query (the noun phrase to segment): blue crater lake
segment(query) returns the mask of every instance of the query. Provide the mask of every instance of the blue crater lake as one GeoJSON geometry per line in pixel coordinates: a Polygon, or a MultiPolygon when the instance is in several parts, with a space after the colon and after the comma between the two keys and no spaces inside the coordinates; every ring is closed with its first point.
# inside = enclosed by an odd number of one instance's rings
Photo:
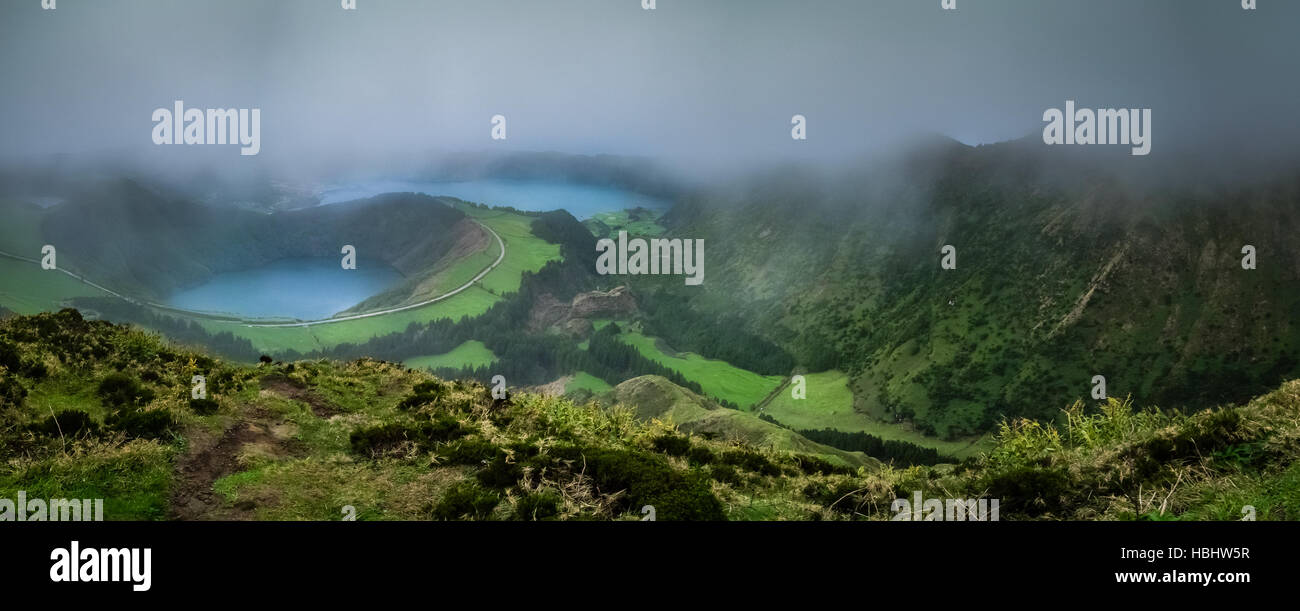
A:
{"type": "Polygon", "coordinates": [[[372,261],[353,270],[342,270],[339,258],[289,258],[251,269],[217,274],[204,284],[172,295],[166,304],[182,309],[231,314],[249,318],[287,317],[308,320],[327,318],[395,285],[403,276],[391,267],[372,261]]]}
{"type": "Polygon", "coordinates": [[[620,189],[565,182],[488,179],[482,180],[455,182],[388,180],[377,180],[327,188],[321,194],[321,205],[354,200],[391,192],[413,192],[436,196],[448,196],[491,206],[509,206],[519,210],[536,211],[565,210],[581,221],[603,212],[614,212],[637,207],[666,210],[668,203],[661,199],[620,189]]]}
{"type": "MultiPolygon", "coordinates": [[[[246,318],[291,318],[311,320],[328,318],[396,285],[402,278],[400,273],[388,266],[373,261],[355,270],[342,270],[337,258],[293,258],[277,261],[258,268],[218,274],[202,285],[178,292],[167,300],[167,305],[187,310],[234,315],[246,318]]],[[[321,192],[321,205],[344,202],[395,192],[411,192],[453,197],[490,206],[510,206],[520,210],[535,211],[566,210],[581,220],[602,212],[614,212],[636,207],[664,210],[670,204],[664,200],[619,189],[564,182],[488,179],[459,182],[388,180],[374,180],[331,186],[321,192]]]]}

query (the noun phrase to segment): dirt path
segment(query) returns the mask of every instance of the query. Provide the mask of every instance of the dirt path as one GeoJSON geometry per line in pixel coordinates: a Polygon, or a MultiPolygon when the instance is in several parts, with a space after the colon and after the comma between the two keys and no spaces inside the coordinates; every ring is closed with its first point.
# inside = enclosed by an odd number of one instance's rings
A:
{"type": "MultiPolygon", "coordinates": [[[[292,438],[293,425],[259,407],[242,407],[231,425],[218,435],[196,426],[187,433],[190,442],[187,452],[178,459],[168,520],[254,520],[257,506],[272,499],[242,499],[232,504],[213,490],[214,483],[220,479],[244,470],[240,456],[251,455],[275,459],[296,457],[305,453],[302,445],[292,438]]],[[[309,389],[299,387],[285,376],[271,375],[261,379],[261,389],[306,404],[317,417],[327,418],[343,412],[309,389]]]]}
{"type": "Polygon", "coordinates": [[[343,412],[309,389],[300,387],[284,376],[278,375],[269,375],[261,379],[261,385],[264,390],[269,390],[286,398],[299,401],[308,405],[313,413],[320,418],[326,419],[343,412]]]}
{"type": "Polygon", "coordinates": [[[232,424],[219,438],[209,435],[196,434],[191,436],[191,447],[178,463],[176,481],[171,500],[170,520],[253,519],[252,506],[242,502],[230,507],[212,488],[217,480],[240,470],[239,456],[246,446],[257,444],[276,448],[277,440],[266,427],[256,423],[243,421],[232,424]]]}

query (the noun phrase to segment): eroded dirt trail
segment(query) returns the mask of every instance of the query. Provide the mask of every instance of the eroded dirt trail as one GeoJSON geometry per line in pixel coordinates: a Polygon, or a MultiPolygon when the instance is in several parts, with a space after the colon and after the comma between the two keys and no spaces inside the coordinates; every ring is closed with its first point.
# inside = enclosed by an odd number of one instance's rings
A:
{"type": "MultiPolygon", "coordinates": [[[[272,499],[243,499],[232,504],[213,490],[213,484],[222,478],[246,469],[240,457],[256,457],[279,459],[303,455],[304,449],[300,443],[292,438],[297,426],[259,406],[241,406],[233,422],[219,436],[197,427],[187,432],[190,441],[189,450],[178,459],[168,520],[241,520],[254,519],[257,505],[272,499]]],[[[305,403],[317,417],[327,418],[342,412],[308,389],[300,388],[282,376],[268,376],[261,379],[261,388],[281,397],[305,403]]]]}

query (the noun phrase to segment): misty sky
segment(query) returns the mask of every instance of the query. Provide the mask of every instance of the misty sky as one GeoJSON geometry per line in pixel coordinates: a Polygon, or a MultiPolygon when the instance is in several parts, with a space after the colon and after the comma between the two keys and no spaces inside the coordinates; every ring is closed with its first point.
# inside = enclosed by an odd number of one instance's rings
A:
{"type": "Polygon", "coordinates": [[[971,144],[1041,133],[1043,111],[1074,98],[1081,106],[1153,108],[1153,155],[1189,144],[1208,149],[1244,145],[1263,150],[1292,150],[1300,128],[1300,1],[1260,0],[1256,12],[1242,11],[1238,0],[958,0],[958,11],[942,11],[937,0],[658,0],[658,10],[642,11],[639,0],[358,0],[358,11],[342,11],[337,0],[59,0],[55,11],[43,11],[38,0],[7,0],[0,8],[0,154],[7,158],[93,151],[170,158],[194,150],[153,145],[151,112],[181,98],[191,107],[262,108],[261,155],[241,158],[233,146],[205,152],[238,164],[271,164],[310,155],[358,156],[424,150],[547,150],[648,155],[681,161],[783,157],[829,159],[878,149],[911,134],[938,132],[971,144]],[[489,140],[489,118],[498,113],[508,117],[509,140],[489,140]],[[799,112],[809,119],[807,142],[790,140],[790,116],[799,112]]]}

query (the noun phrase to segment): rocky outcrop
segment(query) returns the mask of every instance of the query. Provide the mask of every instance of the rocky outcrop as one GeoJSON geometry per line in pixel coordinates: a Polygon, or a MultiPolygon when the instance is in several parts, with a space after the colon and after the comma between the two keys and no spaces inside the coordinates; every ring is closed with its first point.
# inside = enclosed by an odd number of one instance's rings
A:
{"type": "Polygon", "coordinates": [[[530,314],[529,330],[536,332],[555,327],[566,333],[581,337],[589,335],[592,329],[591,318],[629,318],[638,312],[636,301],[628,287],[621,286],[607,291],[594,291],[578,294],[570,303],[566,304],[548,293],[537,298],[530,314]]]}

